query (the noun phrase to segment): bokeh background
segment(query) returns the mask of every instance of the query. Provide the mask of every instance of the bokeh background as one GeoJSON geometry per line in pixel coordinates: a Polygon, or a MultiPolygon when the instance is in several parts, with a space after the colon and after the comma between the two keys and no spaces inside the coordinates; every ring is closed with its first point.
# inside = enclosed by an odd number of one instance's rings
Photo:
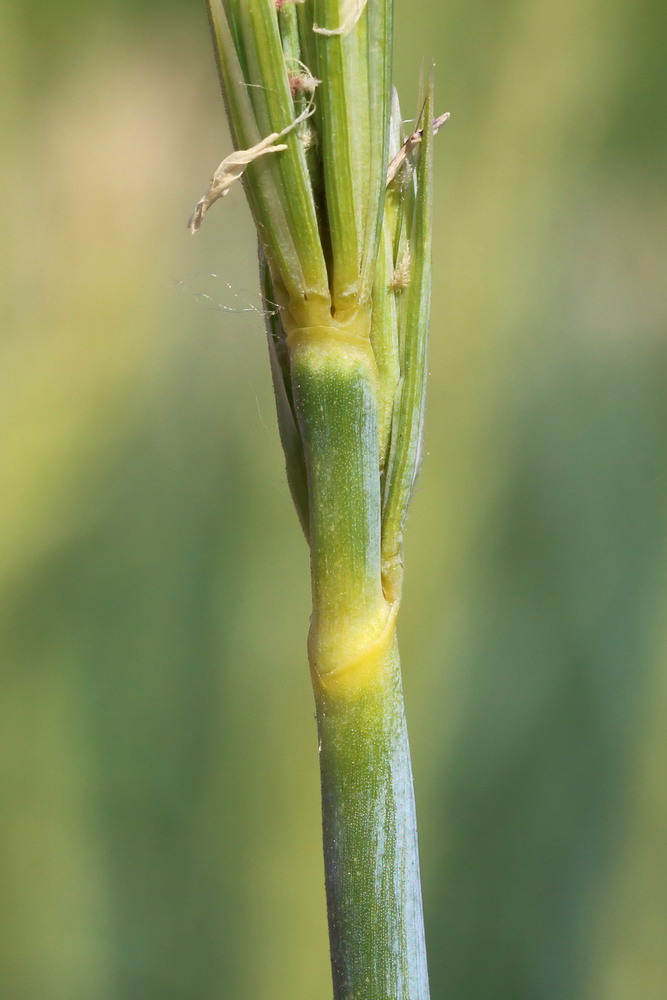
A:
{"type": "MultiPolygon", "coordinates": [[[[0,8],[1,373],[0,378],[0,585],[2,609],[0,896],[0,979],[5,1000],[313,1000],[330,996],[320,852],[315,731],[304,649],[309,605],[307,555],[284,483],[256,286],[253,233],[240,188],[215,210],[195,240],[185,230],[188,214],[229,146],[202,4],[193,0],[62,1],[4,0],[0,8]]],[[[397,0],[396,77],[406,108],[414,104],[421,56],[436,57],[440,108],[453,114],[438,140],[435,277],[427,454],[409,528],[402,644],[414,756],[434,1000],[663,1000],[667,993],[667,462],[666,343],[667,169],[665,6],[662,0],[477,0],[397,0]]]]}

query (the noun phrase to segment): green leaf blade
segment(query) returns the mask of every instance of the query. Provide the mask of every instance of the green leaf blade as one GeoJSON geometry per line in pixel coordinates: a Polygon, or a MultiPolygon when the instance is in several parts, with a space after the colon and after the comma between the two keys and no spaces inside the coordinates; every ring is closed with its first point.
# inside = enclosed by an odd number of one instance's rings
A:
{"type": "MultiPolygon", "coordinates": [[[[275,10],[269,0],[251,0],[246,5],[230,0],[223,6],[220,0],[207,0],[221,82],[234,143],[237,149],[250,148],[269,134],[288,128],[297,117],[290,91],[275,10]]],[[[244,177],[244,185],[264,250],[273,270],[278,273],[287,300],[280,305],[300,304],[308,298],[327,304],[329,297],[327,269],[321,247],[314,202],[303,148],[295,129],[280,140],[289,147],[282,152],[249,164],[244,177]]]]}
{"type": "Polygon", "coordinates": [[[401,378],[395,406],[390,454],[386,477],[383,504],[383,563],[386,587],[391,591],[400,590],[402,571],[402,537],[407,512],[421,461],[426,381],[426,361],[431,295],[433,133],[431,126],[433,115],[433,77],[428,83],[422,118],[423,131],[416,177],[417,187],[410,239],[411,255],[408,287],[403,291],[399,322],[400,330],[401,378]]]}

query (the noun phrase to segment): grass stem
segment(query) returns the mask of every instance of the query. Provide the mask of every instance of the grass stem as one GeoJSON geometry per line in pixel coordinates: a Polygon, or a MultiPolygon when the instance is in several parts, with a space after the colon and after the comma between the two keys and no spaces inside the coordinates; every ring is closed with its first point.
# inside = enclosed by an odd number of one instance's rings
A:
{"type": "Polygon", "coordinates": [[[398,102],[390,87],[392,0],[208,0],[221,81],[237,154],[223,162],[199,215],[241,178],[257,228],[271,368],[290,488],[310,549],[313,605],[308,650],[317,714],[321,772],[325,874],[335,1000],[428,1000],[428,991],[413,788],[395,631],[403,578],[402,542],[404,523],[420,461],[431,275],[432,79],[426,82],[417,131],[405,138],[398,102]]]}

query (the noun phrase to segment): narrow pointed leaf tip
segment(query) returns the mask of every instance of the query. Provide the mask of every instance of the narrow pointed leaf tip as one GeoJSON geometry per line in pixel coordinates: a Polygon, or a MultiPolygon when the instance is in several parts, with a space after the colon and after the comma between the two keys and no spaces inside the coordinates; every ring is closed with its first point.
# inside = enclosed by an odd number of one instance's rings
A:
{"type": "Polygon", "coordinates": [[[333,29],[326,29],[313,23],[313,31],[324,36],[339,36],[346,35],[357,23],[361,17],[366,6],[368,0],[343,0],[341,7],[342,20],[341,25],[333,29]]]}
{"type": "Polygon", "coordinates": [[[281,152],[287,149],[287,144],[277,142],[314,113],[314,105],[311,101],[304,111],[282,131],[271,133],[255,145],[248,149],[236,150],[223,160],[214,173],[209,189],[197,204],[193,213],[188,222],[187,227],[193,235],[199,230],[204,216],[214,203],[227,195],[233,183],[241,178],[250,163],[267,154],[281,152]]]}

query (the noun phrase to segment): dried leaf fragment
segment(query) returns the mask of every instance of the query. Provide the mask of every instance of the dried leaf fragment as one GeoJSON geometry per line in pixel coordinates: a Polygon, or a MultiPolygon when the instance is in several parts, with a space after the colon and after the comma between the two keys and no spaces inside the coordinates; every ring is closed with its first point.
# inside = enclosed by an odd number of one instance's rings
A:
{"type": "Polygon", "coordinates": [[[264,155],[285,150],[287,147],[285,143],[273,144],[281,137],[281,133],[272,133],[254,146],[246,150],[236,150],[223,160],[214,173],[209,189],[203,197],[199,200],[191,217],[188,222],[188,227],[193,234],[199,229],[204,215],[217,200],[227,195],[232,184],[241,178],[248,164],[264,155]]]}
{"type": "Polygon", "coordinates": [[[241,178],[247,166],[263,155],[284,151],[288,146],[284,143],[276,143],[311,116],[315,111],[314,103],[310,101],[304,111],[282,131],[272,133],[250,148],[243,150],[236,150],[223,160],[214,173],[209,189],[197,204],[193,213],[188,222],[188,227],[193,234],[200,228],[203,217],[210,207],[219,199],[226,196],[232,184],[241,178]]]}
{"type": "MultiPolygon", "coordinates": [[[[387,185],[389,185],[396,177],[407,159],[409,152],[423,139],[424,129],[420,128],[411,134],[405,141],[398,152],[389,165],[387,175],[387,185]]],[[[431,127],[434,136],[449,118],[451,113],[447,112],[433,120],[431,127]]]]}
{"type": "Polygon", "coordinates": [[[356,24],[361,17],[366,6],[367,0],[343,0],[341,6],[342,22],[339,27],[332,29],[326,29],[314,24],[312,30],[316,33],[327,36],[339,36],[347,34],[356,24]]]}

